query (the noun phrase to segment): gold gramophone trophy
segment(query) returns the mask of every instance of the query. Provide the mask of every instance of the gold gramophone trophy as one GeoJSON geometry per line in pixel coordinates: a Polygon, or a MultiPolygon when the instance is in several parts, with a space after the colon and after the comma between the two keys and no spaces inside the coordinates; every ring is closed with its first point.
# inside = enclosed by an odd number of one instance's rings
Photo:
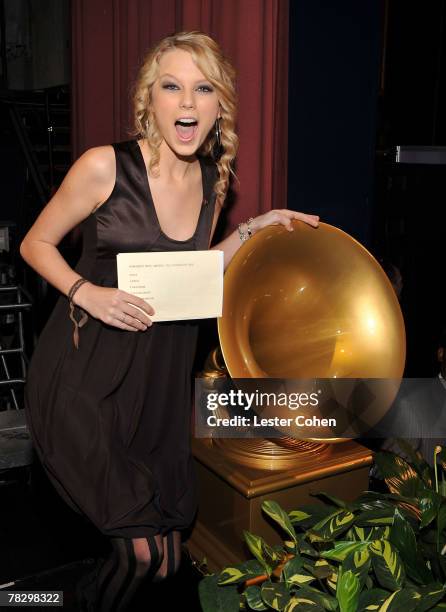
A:
{"type": "MultiPolygon", "coordinates": [[[[238,250],[225,272],[223,314],[218,320],[219,345],[208,357],[201,377],[212,387],[220,378],[243,379],[297,379],[376,379],[393,381],[379,389],[376,399],[362,417],[371,428],[382,418],[393,402],[403,373],[405,361],[405,334],[403,318],[394,290],[380,265],[363,246],[343,231],[324,223],[315,228],[294,220],[292,233],[281,226],[269,226],[257,233],[238,250]]],[[[275,499],[287,512],[303,503],[318,503],[311,493],[323,491],[351,500],[368,488],[368,474],[373,455],[370,450],[347,438],[331,437],[320,429],[306,430],[305,440],[284,430],[282,438],[193,438],[192,446],[199,487],[199,509],[196,524],[187,545],[191,556],[200,561],[206,556],[211,571],[250,558],[242,537],[245,529],[262,536],[270,543],[279,543],[279,536],[261,513],[261,503],[267,499],[275,499]]]]}

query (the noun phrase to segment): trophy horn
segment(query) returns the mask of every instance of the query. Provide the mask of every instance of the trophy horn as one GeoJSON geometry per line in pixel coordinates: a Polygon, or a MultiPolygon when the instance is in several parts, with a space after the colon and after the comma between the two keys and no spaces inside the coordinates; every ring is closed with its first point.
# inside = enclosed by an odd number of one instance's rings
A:
{"type": "MultiPolygon", "coordinates": [[[[301,379],[323,378],[390,379],[398,383],[380,397],[369,426],[378,422],[389,408],[397,392],[405,366],[406,344],[404,321],[396,294],[382,267],[364,246],[342,230],[325,223],[314,228],[300,221],[293,221],[293,233],[280,225],[270,225],[258,232],[239,248],[225,272],[223,314],[217,321],[220,346],[211,353],[214,370],[221,377],[224,365],[231,379],[264,378],[301,379]]],[[[326,436],[325,442],[338,442],[344,439],[326,436]]],[[[315,434],[305,440],[322,441],[315,434]]]]}

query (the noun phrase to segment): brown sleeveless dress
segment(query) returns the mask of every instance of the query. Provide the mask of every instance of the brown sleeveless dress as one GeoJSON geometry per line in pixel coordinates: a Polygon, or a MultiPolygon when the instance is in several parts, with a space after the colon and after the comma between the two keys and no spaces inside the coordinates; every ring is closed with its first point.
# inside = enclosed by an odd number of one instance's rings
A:
{"type": "MultiPolygon", "coordinates": [[[[41,334],[30,363],[25,391],[25,414],[37,455],[55,488],[72,509],[88,517],[106,536],[145,537],[191,526],[197,509],[197,486],[190,446],[191,429],[192,371],[199,325],[198,320],[155,322],[145,331],[132,332],[107,325],[91,316],[80,330],[78,350],[73,345],[73,328],[66,296],[61,295],[41,334]]],[[[217,175],[216,163],[206,158],[200,158],[204,197],[195,234],[184,242],[165,236],[160,227],[151,195],[144,161],[137,140],[113,143],[116,157],[116,183],[108,200],[82,222],[83,248],[81,257],[75,269],[82,276],[101,286],[117,287],[116,256],[118,252],[207,250],[215,205],[213,188],[217,175]]],[[[79,320],[81,313],[77,307],[74,314],[79,320]]]]}

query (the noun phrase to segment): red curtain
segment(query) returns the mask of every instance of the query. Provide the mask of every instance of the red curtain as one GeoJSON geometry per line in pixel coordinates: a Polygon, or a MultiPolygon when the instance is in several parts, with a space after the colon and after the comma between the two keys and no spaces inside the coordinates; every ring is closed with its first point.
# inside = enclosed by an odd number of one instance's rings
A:
{"type": "Polygon", "coordinates": [[[286,208],[287,157],[288,0],[155,0],[72,0],[73,112],[72,139],[74,159],[87,148],[129,138],[128,131],[132,124],[130,89],[145,52],[163,37],[177,31],[199,29],[214,37],[237,69],[237,88],[239,100],[238,131],[240,142],[236,171],[240,184],[235,181],[233,187],[236,197],[235,206],[229,211],[227,232],[232,231],[238,222],[274,208],[286,208]]]}

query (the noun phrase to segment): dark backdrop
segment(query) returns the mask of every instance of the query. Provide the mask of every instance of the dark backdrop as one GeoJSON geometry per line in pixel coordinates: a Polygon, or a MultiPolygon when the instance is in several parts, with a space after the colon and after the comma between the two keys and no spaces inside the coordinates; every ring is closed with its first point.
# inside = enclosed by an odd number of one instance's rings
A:
{"type": "Polygon", "coordinates": [[[325,0],[293,0],[290,4],[289,111],[289,133],[288,208],[319,214],[322,220],[339,227],[367,245],[370,241],[371,214],[376,123],[376,100],[378,90],[381,50],[382,4],[375,0],[339,0],[332,2],[325,0]]]}
{"type": "Polygon", "coordinates": [[[393,163],[393,151],[395,145],[446,146],[446,0],[415,1],[397,0],[293,0],[290,4],[288,207],[319,214],[322,220],[337,226],[351,234],[376,255],[399,267],[403,280],[401,303],[407,331],[407,349],[406,376],[431,376],[438,372],[436,352],[440,332],[445,323],[443,291],[443,260],[446,220],[445,194],[446,166],[425,166],[393,163]]]}

